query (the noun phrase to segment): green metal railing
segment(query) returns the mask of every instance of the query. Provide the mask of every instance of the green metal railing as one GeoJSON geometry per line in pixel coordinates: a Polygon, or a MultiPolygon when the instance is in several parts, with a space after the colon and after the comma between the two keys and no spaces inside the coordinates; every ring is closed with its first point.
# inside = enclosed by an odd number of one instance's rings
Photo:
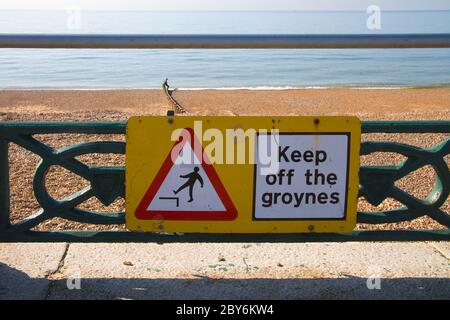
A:
{"type": "MultiPolygon", "coordinates": [[[[358,212],[357,219],[358,223],[373,224],[393,223],[412,220],[425,215],[441,224],[445,228],[436,230],[411,230],[355,231],[350,233],[328,234],[309,233],[303,234],[167,234],[120,231],[76,231],[62,230],[36,231],[32,229],[44,221],[57,217],[82,223],[101,225],[119,225],[125,222],[125,212],[109,213],[96,212],[80,209],[79,205],[95,196],[103,205],[109,205],[119,197],[124,197],[125,168],[89,166],[79,161],[75,157],[94,153],[125,154],[125,142],[111,141],[88,142],[55,149],[35,139],[33,135],[50,134],[125,134],[126,122],[69,122],[65,123],[59,122],[2,122],[0,126],[0,242],[135,242],[290,242],[313,241],[361,241],[450,240],[450,214],[440,209],[448,199],[450,191],[450,172],[444,157],[450,154],[450,137],[431,148],[425,149],[396,142],[361,142],[361,155],[368,155],[377,152],[399,153],[407,159],[395,165],[383,166],[361,166],[360,171],[360,196],[365,198],[369,203],[376,206],[388,198],[393,198],[404,206],[394,210],[374,212],[358,212]],[[41,208],[34,214],[12,225],[10,215],[9,172],[8,146],[11,142],[32,152],[41,158],[34,175],[33,184],[34,195],[41,208]],[[60,166],[89,181],[90,185],[82,190],[62,200],[57,200],[51,197],[45,186],[46,175],[51,166],[60,166]],[[437,172],[434,188],[425,199],[419,199],[395,186],[394,182],[425,166],[430,166],[437,172]]],[[[450,133],[450,121],[367,121],[362,123],[362,133],[450,133]]]]}

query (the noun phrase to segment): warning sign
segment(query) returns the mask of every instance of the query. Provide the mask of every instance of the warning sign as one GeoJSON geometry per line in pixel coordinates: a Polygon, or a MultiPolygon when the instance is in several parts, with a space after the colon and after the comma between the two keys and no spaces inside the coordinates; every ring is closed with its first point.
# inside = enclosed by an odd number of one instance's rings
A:
{"type": "Polygon", "coordinates": [[[233,204],[213,167],[203,155],[203,149],[191,129],[186,129],[188,134],[184,135],[188,139],[181,139],[174,145],[142,200],[136,210],[136,216],[140,219],[177,220],[232,220],[236,218],[237,212],[233,204]],[[196,153],[193,149],[195,145],[199,146],[196,153]]]}
{"type": "Polygon", "coordinates": [[[131,117],[127,125],[126,160],[126,223],[129,230],[160,232],[205,233],[275,233],[338,232],[350,231],[356,226],[356,210],[359,185],[358,177],[360,138],[360,121],[355,117],[197,117],[174,116],[170,117],[131,117]]]}

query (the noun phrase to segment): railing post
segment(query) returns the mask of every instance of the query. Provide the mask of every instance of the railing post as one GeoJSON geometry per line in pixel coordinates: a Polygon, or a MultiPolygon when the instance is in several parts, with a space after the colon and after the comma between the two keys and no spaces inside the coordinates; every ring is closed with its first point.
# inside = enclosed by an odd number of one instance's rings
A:
{"type": "Polygon", "coordinates": [[[4,230],[10,227],[10,195],[9,176],[8,141],[0,136],[0,230],[4,230]]]}

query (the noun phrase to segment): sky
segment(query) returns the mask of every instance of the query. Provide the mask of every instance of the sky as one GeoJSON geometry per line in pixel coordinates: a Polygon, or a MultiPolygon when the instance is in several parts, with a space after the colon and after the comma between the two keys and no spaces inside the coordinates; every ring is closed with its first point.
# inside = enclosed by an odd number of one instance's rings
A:
{"type": "Polygon", "coordinates": [[[0,10],[17,9],[42,10],[65,10],[71,7],[78,7],[83,10],[152,10],[156,11],[175,10],[210,10],[214,11],[227,10],[245,10],[254,11],[259,10],[270,11],[274,10],[287,11],[298,10],[296,11],[317,10],[365,10],[370,5],[377,5],[383,10],[450,10],[450,0],[334,0],[220,0],[116,0],[4,0],[0,0],[0,10]]]}

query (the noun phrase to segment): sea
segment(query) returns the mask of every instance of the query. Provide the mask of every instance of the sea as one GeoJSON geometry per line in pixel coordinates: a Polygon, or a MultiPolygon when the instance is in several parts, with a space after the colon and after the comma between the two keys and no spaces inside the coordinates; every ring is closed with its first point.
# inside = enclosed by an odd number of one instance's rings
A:
{"type": "MultiPolygon", "coordinates": [[[[177,49],[130,50],[68,49],[0,49],[0,89],[110,89],[159,88],[164,79],[168,78],[171,86],[189,90],[205,88],[226,89],[246,88],[255,90],[274,89],[343,87],[362,88],[450,87],[450,49],[259,49],[255,50],[177,49]]],[[[66,11],[0,11],[0,33],[113,34],[355,34],[414,33],[450,33],[450,11],[380,11],[379,28],[368,27],[367,22],[371,15],[365,11],[279,11],[275,12],[259,11],[244,12],[238,11],[191,11],[187,12],[123,11],[84,11],[72,8],[66,11]]]]}

